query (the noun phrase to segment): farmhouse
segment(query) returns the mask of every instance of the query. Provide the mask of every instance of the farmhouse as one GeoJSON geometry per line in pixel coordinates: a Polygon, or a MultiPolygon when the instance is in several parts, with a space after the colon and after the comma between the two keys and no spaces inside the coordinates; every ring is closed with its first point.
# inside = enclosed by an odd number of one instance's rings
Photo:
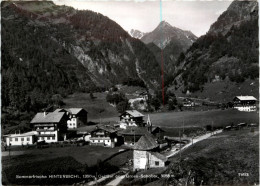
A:
{"type": "Polygon", "coordinates": [[[256,103],[257,99],[255,97],[251,96],[236,96],[233,100],[234,108],[240,111],[253,112],[257,110],[256,105],[256,103]]]}
{"type": "Polygon", "coordinates": [[[6,145],[8,146],[13,145],[11,146],[16,145],[20,145],[18,146],[27,145],[31,145],[35,143],[37,139],[36,136],[37,132],[36,131],[32,131],[30,132],[29,132],[21,134],[12,134],[6,135],[4,136],[6,140],[6,145]]]}
{"type": "Polygon", "coordinates": [[[165,131],[159,127],[155,127],[157,128],[152,129],[151,133],[158,139],[164,139],[164,137],[165,131]]]}
{"type": "Polygon", "coordinates": [[[37,141],[41,141],[45,140],[48,143],[60,141],[64,140],[64,137],[67,130],[67,122],[69,118],[65,112],[52,112],[50,113],[45,112],[41,113],[37,113],[30,123],[33,125],[37,133],[36,135],[37,139],[37,141]]]}
{"type": "Polygon", "coordinates": [[[153,137],[150,132],[148,127],[128,127],[127,129],[119,131],[119,132],[117,133],[123,137],[124,145],[128,146],[132,146],[135,145],[135,144],[141,137],[146,135],[149,136],[153,137]]]}
{"type": "Polygon", "coordinates": [[[143,119],[144,115],[142,114],[136,110],[127,110],[122,114],[120,116],[120,122],[124,123],[128,123],[126,124],[131,125],[144,126],[143,119]]]}
{"type": "Polygon", "coordinates": [[[89,138],[90,144],[91,145],[97,145],[109,147],[114,147],[122,142],[121,138],[117,136],[117,130],[111,126],[107,125],[105,126],[97,126],[97,128],[91,132],[91,137],[89,138]]]}
{"type": "Polygon", "coordinates": [[[157,152],[159,146],[154,139],[149,136],[145,135],[146,136],[142,136],[134,146],[133,149],[134,149],[133,154],[133,170],[139,170],[153,168],[165,167],[165,164],[167,160],[167,157],[157,152]]]}
{"type": "Polygon", "coordinates": [[[79,127],[79,126],[87,124],[87,116],[88,112],[85,109],[81,108],[70,108],[68,109],[57,109],[53,112],[66,112],[69,116],[69,120],[67,121],[67,125],[68,129],[74,129],[79,127]]]}

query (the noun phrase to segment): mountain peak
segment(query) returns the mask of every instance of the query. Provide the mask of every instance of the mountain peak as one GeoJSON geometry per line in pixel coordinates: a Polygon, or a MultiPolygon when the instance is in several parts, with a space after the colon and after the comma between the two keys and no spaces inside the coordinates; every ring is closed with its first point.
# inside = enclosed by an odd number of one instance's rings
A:
{"type": "Polygon", "coordinates": [[[172,27],[169,23],[164,20],[160,22],[158,26],[157,26],[155,30],[158,29],[171,29],[175,27],[172,27]]]}

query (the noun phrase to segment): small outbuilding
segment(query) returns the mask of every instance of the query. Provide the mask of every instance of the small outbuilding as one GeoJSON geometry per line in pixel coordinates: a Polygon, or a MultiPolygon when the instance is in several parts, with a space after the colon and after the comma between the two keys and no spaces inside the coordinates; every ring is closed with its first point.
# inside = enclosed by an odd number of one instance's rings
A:
{"type": "Polygon", "coordinates": [[[145,170],[151,168],[158,168],[165,167],[167,161],[167,157],[163,155],[158,152],[159,145],[157,143],[153,138],[147,135],[143,135],[134,146],[133,149],[134,149],[133,154],[133,170],[145,170]]]}

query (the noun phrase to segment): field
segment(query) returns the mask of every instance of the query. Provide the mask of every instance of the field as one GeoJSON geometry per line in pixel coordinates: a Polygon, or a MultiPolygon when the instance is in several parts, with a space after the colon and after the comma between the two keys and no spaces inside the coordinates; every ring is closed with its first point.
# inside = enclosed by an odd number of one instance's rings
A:
{"type": "Polygon", "coordinates": [[[106,93],[94,93],[95,98],[96,97],[94,100],[91,99],[89,94],[85,93],[76,93],[74,94],[69,96],[63,100],[66,105],[64,106],[67,108],[83,108],[87,110],[88,112],[88,116],[89,120],[91,120],[95,119],[99,120],[100,117],[103,118],[114,116],[118,116],[118,113],[115,107],[111,106],[106,100],[106,93]]]}
{"type": "Polygon", "coordinates": [[[204,127],[204,126],[213,124],[213,127],[219,127],[228,125],[232,123],[237,124],[241,122],[247,122],[249,123],[254,122],[258,123],[259,121],[258,113],[252,113],[240,112],[236,110],[211,110],[209,111],[190,111],[178,112],[156,113],[150,114],[150,116],[151,120],[155,126],[168,127],[168,128],[175,127],[204,127]]]}
{"type": "Polygon", "coordinates": [[[182,152],[182,160],[180,168],[176,168],[179,163],[179,156],[176,156],[171,159],[172,163],[171,167],[173,172],[177,171],[186,174],[190,171],[190,177],[194,178],[195,183],[199,183],[203,179],[203,184],[212,185],[210,184],[224,185],[239,185],[259,183],[259,146],[259,131],[258,127],[254,132],[249,129],[244,129],[236,131],[226,131],[203,141],[199,142],[182,152]],[[246,173],[247,176],[241,176],[240,173],[246,173]]]}
{"type": "MultiPolygon", "coordinates": [[[[212,83],[207,83],[204,85],[204,89],[202,92],[198,91],[194,93],[192,93],[191,97],[206,98],[208,98],[213,101],[226,102],[232,101],[232,100],[235,96],[242,95],[251,95],[257,98],[258,100],[259,96],[259,81],[258,79],[254,80],[248,79],[246,81],[238,85],[234,82],[231,82],[227,80],[225,81],[216,82],[212,83]]],[[[180,89],[176,91],[172,86],[171,88],[175,93],[177,96],[186,97],[187,95],[182,93],[180,89]]]]}
{"type": "MultiPolygon", "coordinates": [[[[99,162],[103,161],[119,151],[120,147],[112,148],[106,148],[99,146],[84,146],[82,147],[72,146],[70,147],[53,147],[42,149],[34,149],[24,150],[22,155],[12,156],[6,156],[2,157],[2,162],[3,178],[5,182],[18,184],[22,184],[24,181],[15,179],[15,175],[40,175],[45,174],[49,175],[54,174],[80,174],[87,173],[83,171],[87,169],[88,173],[92,174],[95,169],[100,169],[100,167],[104,167],[98,172],[107,171],[105,172],[113,171],[119,169],[113,165],[111,166],[106,164],[101,166],[99,162]],[[60,162],[63,162],[63,165],[60,165],[60,162]],[[104,168],[109,167],[109,170],[104,168]]],[[[57,183],[61,183],[55,179],[50,179],[48,184],[53,184],[57,181],[57,183]]],[[[29,180],[29,182],[25,182],[23,183],[40,184],[35,180],[29,180]]],[[[69,179],[71,184],[78,180],[69,179]]]]}
{"type": "Polygon", "coordinates": [[[13,156],[12,155],[10,159],[8,156],[2,157],[2,162],[3,166],[8,166],[13,165],[21,163],[19,162],[29,163],[42,160],[50,159],[60,157],[64,157],[68,156],[72,157],[77,161],[83,164],[87,164],[87,165],[91,166],[97,163],[99,159],[100,160],[103,160],[109,157],[120,149],[119,147],[113,148],[106,148],[99,146],[91,146],[87,146],[79,147],[75,146],[67,147],[53,147],[42,149],[37,149],[25,150],[23,155],[13,156]]]}
{"type": "MultiPolygon", "coordinates": [[[[200,111],[194,111],[172,112],[150,113],[143,113],[145,115],[144,119],[146,122],[148,114],[149,114],[152,122],[153,126],[159,126],[166,130],[173,128],[193,128],[204,127],[207,125],[211,125],[215,128],[226,126],[232,123],[237,124],[242,122],[253,123],[259,123],[258,113],[253,113],[241,112],[232,109],[228,110],[222,110],[218,110],[200,111]]],[[[108,118],[102,118],[102,123],[108,123],[113,124],[119,121],[119,117],[110,117],[108,118]]],[[[99,122],[99,119],[96,119],[95,122],[99,122]]]]}

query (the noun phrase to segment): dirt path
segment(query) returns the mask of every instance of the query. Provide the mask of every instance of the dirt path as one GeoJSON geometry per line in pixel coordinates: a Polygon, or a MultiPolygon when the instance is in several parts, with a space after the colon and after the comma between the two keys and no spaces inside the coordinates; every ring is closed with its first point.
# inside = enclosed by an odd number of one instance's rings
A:
{"type": "Polygon", "coordinates": [[[177,151],[173,151],[171,154],[167,155],[167,158],[171,157],[175,155],[180,152],[180,151],[181,150],[185,149],[198,142],[208,138],[211,137],[211,136],[222,132],[224,130],[218,130],[216,131],[212,132],[214,133],[208,133],[206,134],[193,139],[193,143],[191,142],[187,144],[184,146],[179,150],[177,151]]]}

